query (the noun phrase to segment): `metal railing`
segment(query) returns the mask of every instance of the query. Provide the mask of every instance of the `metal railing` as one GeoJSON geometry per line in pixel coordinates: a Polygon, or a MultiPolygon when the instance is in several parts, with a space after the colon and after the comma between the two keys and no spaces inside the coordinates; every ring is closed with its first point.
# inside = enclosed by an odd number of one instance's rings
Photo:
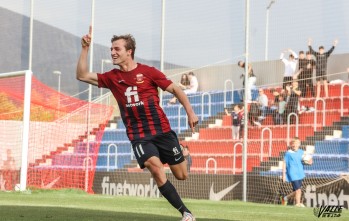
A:
{"type": "Polygon", "coordinates": [[[295,128],[296,132],[295,136],[298,136],[299,119],[298,115],[295,113],[290,113],[289,115],[288,113],[287,120],[287,146],[289,146],[290,140],[290,119],[292,115],[294,115],[296,119],[296,124],[295,128]]]}
{"type": "Polygon", "coordinates": [[[243,144],[240,142],[236,143],[235,142],[233,149],[233,155],[234,153],[233,162],[233,174],[237,173],[236,172],[236,149],[238,145],[241,145],[241,148],[243,148],[243,144]]]}
{"type": "Polygon", "coordinates": [[[203,120],[204,116],[204,97],[207,96],[208,96],[208,112],[209,110],[208,116],[211,116],[211,94],[207,92],[203,92],[205,93],[202,93],[201,98],[201,120],[203,120]]]}
{"type": "Polygon", "coordinates": [[[324,99],[320,98],[316,98],[314,106],[315,106],[314,117],[314,131],[317,131],[317,111],[318,113],[317,105],[318,101],[321,101],[323,105],[322,104],[322,108],[323,114],[322,112],[323,118],[322,126],[325,126],[325,115],[326,101],[324,99]]]}
{"type": "Polygon", "coordinates": [[[261,134],[261,145],[260,149],[261,147],[260,154],[260,159],[261,163],[263,161],[264,153],[264,133],[265,131],[269,131],[269,150],[268,157],[271,157],[272,147],[272,132],[270,128],[268,127],[266,127],[262,129],[261,134]]]}
{"type": "MultiPolygon", "coordinates": [[[[178,111],[178,128],[177,130],[179,134],[181,131],[181,108],[184,106],[180,105],[179,104],[178,111]]],[[[186,116],[185,120],[186,118],[186,128],[188,128],[188,117],[186,113],[185,118],[186,116]]]]}
{"type": "Polygon", "coordinates": [[[234,103],[234,88],[233,81],[229,79],[227,79],[226,81],[225,79],[224,86],[224,108],[226,108],[227,104],[227,87],[228,83],[231,83],[231,92],[232,94],[231,99],[231,103],[234,103]]]}
{"type": "Polygon", "coordinates": [[[218,173],[217,172],[217,161],[213,158],[208,158],[206,161],[206,174],[208,174],[208,165],[210,161],[213,161],[214,163],[214,174],[218,173]]]}
{"type": "Polygon", "coordinates": [[[343,117],[343,113],[344,99],[344,88],[345,86],[349,86],[349,83],[344,83],[343,85],[342,83],[341,90],[341,96],[340,94],[341,106],[340,113],[341,115],[339,116],[343,117]]]}
{"type": "Polygon", "coordinates": [[[118,148],[116,144],[110,144],[108,145],[107,154],[107,170],[109,173],[110,161],[110,151],[111,147],[114,147],[115,149],[115,157],[114,168],[117,169],[117,155],[118,151],[117,153],[118,148]]]}

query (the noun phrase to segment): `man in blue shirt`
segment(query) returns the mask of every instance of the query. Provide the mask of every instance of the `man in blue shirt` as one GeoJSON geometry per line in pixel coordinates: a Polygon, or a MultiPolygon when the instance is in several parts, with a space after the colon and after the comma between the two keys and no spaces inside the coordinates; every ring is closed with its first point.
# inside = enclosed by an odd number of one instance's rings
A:
{"type": "MultiPolygon", "coordinates": [[[[301,202],[302,186],[302,182],[305,177],[304,169],[304,165],[302,159],[303,159],[304,151],[301,149],[299,149],[301,143],[299,138],[298,137],[294,137],[292,141],[292,145],[290,149],[285,153],[283,167],[283,177],[282,175],[283,182],[291,182],[293,188],[293,192],[290,194],[284,197],[283,201],[285,202],[284,205],[286,205],[287,201],[287,199],[291,197],[295,197],[295,205],[298,207],[306,207],[301,202]]],[[[306,163],[308,164],[312,164],[312,159],[311,159],[306,163]]]]}

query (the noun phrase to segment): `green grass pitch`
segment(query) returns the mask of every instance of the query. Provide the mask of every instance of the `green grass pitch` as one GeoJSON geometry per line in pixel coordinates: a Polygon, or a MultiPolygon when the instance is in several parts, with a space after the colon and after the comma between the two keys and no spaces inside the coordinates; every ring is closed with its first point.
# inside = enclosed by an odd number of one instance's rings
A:
{"type": "MultiPolygon", "coordinates": [[[[91,195],[78,190],[65,189],[65,190],[50,191],[36,190],[28,192],[0,192],[0,220],[5,221],[39,221],[43,220],[48,221],[152,221],[176,221],[180,220],[180,214],[164,199],[154,199],[134,197],[115,197],[100,195],[91,195]]],[[[339,218],[318,218],[314,216],[312,208],[298,208],[291,206],[286,206],[266,204],[247,203],[239,201],[224,201],[216,202],[205,200],[196,200],[184,199],[185,203],[196,216],[198,221],[236,221],[240,220],[259,221],[287,221],[326,220],[349,220],[349,212],[345,209],[339,218]]]]}

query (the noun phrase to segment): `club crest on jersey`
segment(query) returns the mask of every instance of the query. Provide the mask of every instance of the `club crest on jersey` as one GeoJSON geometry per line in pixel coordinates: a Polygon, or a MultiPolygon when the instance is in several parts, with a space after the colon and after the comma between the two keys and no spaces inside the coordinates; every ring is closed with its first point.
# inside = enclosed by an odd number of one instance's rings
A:
{"type": "Polygon", "coordinates": [[[136,75],[136,83],[139,84],[144,82],[144,77],[142,73],[140,73],[136,75]]]}

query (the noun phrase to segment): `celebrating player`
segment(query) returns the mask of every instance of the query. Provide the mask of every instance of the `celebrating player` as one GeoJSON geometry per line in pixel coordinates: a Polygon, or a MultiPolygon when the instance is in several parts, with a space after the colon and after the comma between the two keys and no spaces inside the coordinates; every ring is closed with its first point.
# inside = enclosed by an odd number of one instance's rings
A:
{"type": "Polygon", "coordinates": [[[81,42],[82,48],[79,60],[77,66],[76,76],[78,80],[100,87],[109,88],[113,94],[118,103],[122,119],[127,129],[127,134],[132,144],[133,151],[141,168],[147,168],[151,173],[158,186],[161,193],[171,204],[175,208],[180,211],[185,221],[195,220],[195,218],[182,201],[174,186],[167,180],[163,165],[164,163],[168,164],[174,176],[180,180],[184,180],[188,177],[187,168],[187,164],[185,160],[176,135],[171,129],[169,122],[162,108],[159,106],[158,87],[171,93],[178,99],[185,109],[188,116],[188,121],[193,133],[198,122],[198,118],[195,114],[191,106],[187,97],[182,90],[161,72],[153,67],[135,62],[134,57],[136,46],[136,42],[132,35],[122,35],[118,36],[114,35],[111,40],[111,57],[114,65],[119,66],[119,69],[114,69],[104,73],[92,73],[88,71],[87,58],[89,48],[91,41],[91,36],[92,28],[90,27],[89,34],[83,36],[81,42]]]}

